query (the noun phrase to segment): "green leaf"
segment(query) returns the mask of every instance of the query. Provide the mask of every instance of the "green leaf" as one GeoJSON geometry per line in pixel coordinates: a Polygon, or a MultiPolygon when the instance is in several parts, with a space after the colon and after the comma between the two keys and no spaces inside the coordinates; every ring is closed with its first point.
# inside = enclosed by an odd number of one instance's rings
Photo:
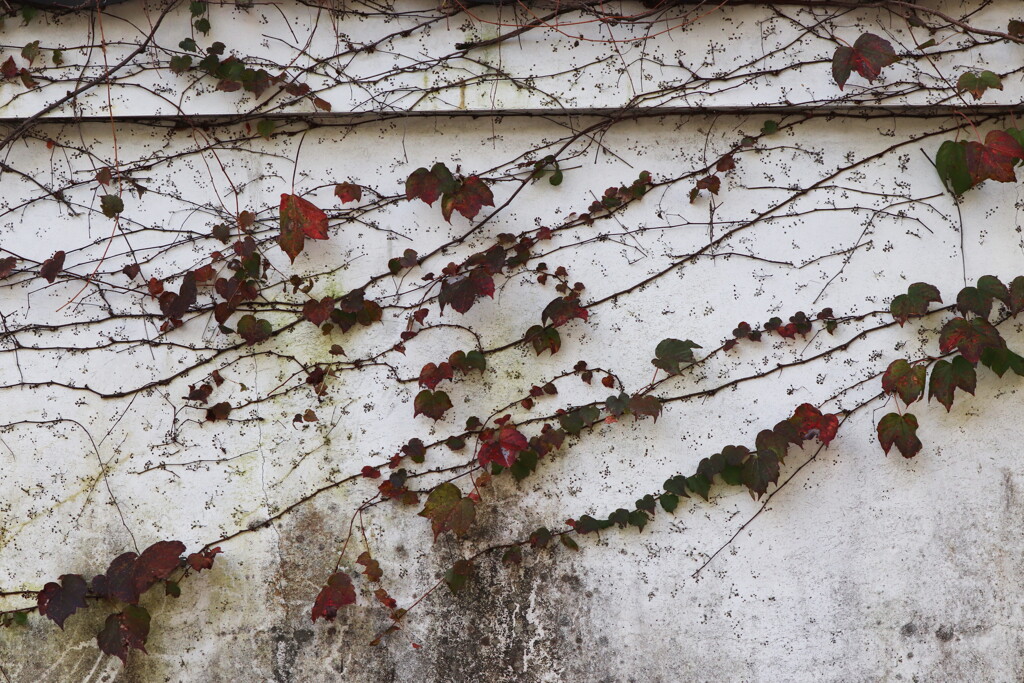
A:
{"type": "Polygon", "coordinates": [[[969,92],[975,100],[980,99],[983,93],[988,89],[1004,90],[999,76],[991,71],[986,70],[978,74],[969,72],[961,75],[957,82],[956,88],[958,93],[969,92]]]}
{"type": "Polygon", "coordinates": [[[446,482],[434,489],[427,498],[424,509],[417,514],[431,520],[431,525],[435,540],[443,532],[450,531],[457,536],[464,536],[472,525],[475,519],[475,504],[470,498],[462,496],[460,489],[450,482],[446,482]]]}
{"type": "Polygon", "coordinates": [[[877,432],[880,444],[887,455],[894,444],[905,458],[912,458],[921,450],[922,444],[917,436],[918,422],[915,416],[909,412],[902,415],[895,413],[890,413],[882,418],[877,427],[877,432]]]}
{"type": "Polygon", "coordinates": [[[967,166],[966,143],[946,140],[940,147],[936,155],[935,166],[941,179],[948,189],[957,195],[961,195],[973,186],[973,180],[967,166]]]}
{"type": "Polygon", "coordinates": [[[191,38],[186,38],[179,42],[179,48],[186,51],[195,52],[199,51],[198,47],[195,41],[191,38]]]}
{"type": "Polygon", "coordinates": [[[679,498],[677,495],[670,493],[662,493],[659,498],[659,502],[664,510],[670,513],[674,513],[674,511],[677,507],[679,502],[679,498]]]}
{"type": "Polygon", "coordinates": [[[209,33],[212,27],[210,21],[205,17],[204,17],[194,22],[193,27],[194,25],[195,30],[205,35],[209,33]]]}
{"type": "Polygon", "coordinates": [[[524,339],[531,343],[538,357],[543,351],[548,350],[553,356],[560,348],[561,344],[560,335],[557,329],[552,326],[533,325],[527,331],[524,339]]]}
{"type": "Polygon", "coordinates": [[[579,551],[579,547],[577,543],[567,534],[562,533],[559,538],[562,545],[570,550],[575,551],[579,551]]]}
{"type": "Polygon", "coordinates": [[[113,218],[123,212],[124,208],[124,204],[122,198],[116,195],[103,195],[101,198],[101,209],[103,214],[109,218],[113,218]]]}
{"type": "Polygon", "coordinates": [[[192,17],[199,17],[207,11],[207,6],[206,2],[205,2],[195,0],[189,3],[189,9],[192,17]]]}
{"type": "Polygon", "coordinates": [[[970,311],[981,318],[987,318],[991,310],[993,300],[992,297],[982,292],[976,287],[969,286],[964,288],[958,293],[956,307],[963,315],[970,311]]]}
{"type": "Polygon", "coordinates": [[[1017,276],[1010,284],[1008,289],[1009,295],[1007,304],[1009,308],[1010,314],[1016,316],[1016,314],[1024,310],[1024,276],[1017,276]]]}
{"type": "Polygon", "coordinates": [[[444,579],[445,583],[454,594],[464,589],[473,571],[473,562],[470,560],[457,560],[450,569],[445,572],[444,579]]]}
{"type": "Polygon", "coordinates": [[[192,58],[190,55],[176,55],[170,59],[169,67],[172,72],[179,75],[184,73],[191,68],[192,58]]]}
{"type": "Polygon", "coordinates": [[[702,497],[706,502],[708,499],[708,495],[710,490],[711,482],[701,475],[696,475],[686,478],[686,488],[702,497]]]}
{"type": "Polygon", "coordinates": [[[781,459],[775,451],[764,451],[759,447],[758,452],[748,459],[742,470],[742,482],[750,491],[753,496],[758,499],[766,493],[769,485],[778,481],[780,470],[779,464],[781,459]]]}
{"type": "Polygon", "coordinates": [[[649,523],[650,519],[647,513],[641,510],[634,510],[629,513],[628,518],[629,523],[631,526],[635,526],[642,532],[645,526],[649,523]]]}
{"type": "Polygon", "coordinates": [[[977,289],[983,294],[993,299],[998,300],[1009,306],[1010,302],[1010,294],[1008,288],[997,277],[990,275],[986,275],[979,278],[977,284],[977,289]]]}
{"type": "Polygon", "coordinates": [[[693,348],[703,348],[690,340],[681,340],[669,338],[661,341],[655,349],[656,358],[652,360],[652,364],[670,374],[679,374],[681,363],[695,363],[693,348]]]}
{"type": "Polygon", "coordinates": [[[265,139],[269,140],[273,133],[276,127],[276,125],[274,121],[270,119],[261,119],[257,125],[257,133],[265,139]]]}
{"type": "Polygon", "coordinates": [[[250,346],[268,339],[271,335],[273,330],[270,322],[264,319],[257,319],[253,314],[247,314],[239,320],[237,327],[237,332],[246,342],[250,346]]]}
{"type": "Polygon", "coordinates": [[[1005,347],[1000,348],[988,348],[982,352],[981,361],[984,365],[1001,377],[1009,370],[1013,370],[1018,376],[1024,376],[1024,357],[1021,356],[1005,347]]]}
{"type": "Polygon", "coordinates": [[[894,318],[902,326],[910,317],[926,315],[928,308],[928,302],[942,302],[938,289],[932,285],[918,282],[909,286],[907,294],[900,294],[893,299],[890,305],[890,311],[894,318]]]}
{"type": "Polygon", "coordinates": [[[898,394],[905,404],[909,405],[920,398],[924,390],[926,375],[926,367],[922,365],[911,366],[905,359],[899,359],[891,363],[882,378],[882,385],[884,392],[898,394]]]}
{"type": "Polygon", "coordinates": [[[777,121],[771,120],[766,120],[763,124],[760,132],[764,135],[770,135],[776,133],[779,129],[779,125],[777,121]]]}
{"type": "Polygon", "coordinates": [[[944,360],[937,361],[932,371],[929,386],[929,400],[934,396],[949,412],[953,402],[955,389],[959,388],[973,395],[976,387],[976,372],[973,365],[961,356],[956,356],[951,363],[944,360]]]}

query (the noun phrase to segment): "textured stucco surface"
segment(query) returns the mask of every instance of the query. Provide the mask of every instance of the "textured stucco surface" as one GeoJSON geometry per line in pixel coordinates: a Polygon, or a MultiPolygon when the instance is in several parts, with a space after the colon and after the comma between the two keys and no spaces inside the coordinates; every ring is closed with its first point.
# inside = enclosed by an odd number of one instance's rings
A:
{"type": "MultiPolygon", "coordinates": [[[[710,221],[707,201],[689,202],[688,187],[658,188],[625,215],[629,226],[597,224],[572,239],[602,238],[548,257],[549,266],[565,265],[594,300],[656,272],[803,187],[808,193],[716,251],[567,327],[555,357],[519,347],[490,359],[487,373],[451,387],[455,410],[438,424],[411,417],[415,383],[395,383],[384,368],[341,375],[323,398],[301,391],[241,409],[234,422],[210,423],[181,400],[199,374],[129,399],[107,400],[53,386],[4,391],[3,423],[64,418],[79,424],[13,426],[0,433],[0,591],[35,590],[62,573],[97,574],[119,553],[163,539],[181,539],[190,550],[243,528],[253,531],[225,543],[213,569],[183,583],[178,600],[155,590],[142,602],[154,616],[147,656],[133,652],[126,667],[95,649],[95,635],[107,613],[97,608],[72,616],[63,632],[36,614],[24,628],[0,629],[0,676],[12,682],[349,681],[1018,681],[1024,679],[1024,560],[1021,379],[980,370],[977,397],[958,401],[950,413],[935,403],[913,407],[922,424],[923,452],[912,461],[880,452],[873,426],[889,408],[880,401],[850,419],[829,449],[794,451],[781,472],[785,487],[765,504],[739,489],[715,488],[710,503],[689,502],[639,532],[612,530],[580,539],[581,550],[528,551],[518,568],[484,560],[466,593],[433,592],[408,618],[404,629],[376,648],[367,644],[389,621],[365,594],[334,623],[310,622],[311,601],[333,568],[353,510],[375,490],[362,479],[321,493],[267,527],[263,520],[333,481],[384,461],[411,438],[442,439],[474,414],[488,414],[581,360],[615,368],[628,386],[647,383],[656,342],[672,336],[715,348],[737,324],[831,306],[838,315],[879,311],[911,282],[932,282],[949,302],[964,281],[990,272],[1007,280],[1024,271],[1019,184],[981,188],[957,210],[919,147],[933,153],[949,120],[818,118],[739,156],[710,221]],[[923,140],[825,183],[835,168],[917,135],[923,140]],[[291,416],[313,407],[321,422],[296,428],[291,416]]],[[[572,444],[521,484],[497,477],[468,539],[431,539],[427,521],[396,505],[373,508],[365,528],[392,594],[404,607],[434,584],[455,559],[566,520],[625,507],[728,443],[746,443],[804,402],[823,403],[842,409],[879,392],[877,374],[894,358],[935,353],[936,319],[859,339],[845,352],[696,400],[671,403],[656,423],[624,419],[572,444]]],[[[412,169],[442,159],[469,171],[489,168],[529,145],[593,123],[585,116],[451,118],[440,116],[313,129],[304,139],[295,187],[327,206],[333,182],[350,179],[395,195],[412,169]]],[[[586,207],[606,186],[629,182],[643,169],[660,178],[708,163],[763,124],[764,117],[690,114],[623,122],[580,150],[560,187],[537,182],[477,240],[451,251],[455,261],[502,233],[555,223],[586,207]]],[[[299,273],[337,269],[314,292],[340,296],[413,244],[422,254],[466,230],[441,221],[437,208],[402,201],[376,212],[373,225],[346,222],[294,264],[299,273]]],[[[121,352],[26,351],[0,359],[3,384],[52,380],[112,391],[173,373],[190,352],[158,347],[121,352]]],[[[46,202],[12,211],[22,186],[6,174],[0,241],[39,261],[67,242],[70,268],[87,273],[109,230],[46,202]]],[[[167,228],[209,230],[210,179],[195,159],[153,169],[147,181],[155,190],[126,208],[126,218],[167,228]]],[[[705,389],[825,350],[855,337],[870,319],[804,340],[745,345],[665,389],[675,395],[705,389]]],[[[300,138],[288,136],[222,150],[219,158],[249,204],[272,214],[275,197],[288,190],[300,138]]],[[[514,282],[461,319],[449,310],[441,320],[470,323],[488,348],[519,338],[553,294],[524,287],[514,282]]],[[[0,309],[11,323],[86,320],[88,308],[57,309],[80,285],[61,281],[40,291],[11,287],[0,290],[0,309]]],[[[285,361],[256,357],[228,367],[219,400],[241,402],[286,382],[295,371],[285,361]]],[[[124,120],[116,131],[121,163],[190,148],[192,138],[124,120]]],[[[396,363],[402,378],[468,344],[457,330],[415,341],[396,363]]],[[[306,363],[326,359],[331,342],[310,326],[270,343],[306,363]]],[[[33,146],[13,147],[6,163],[57,179],[83,161],[54,162],[33,146]]],[[[382,325],[359,331],[348,348],[387,349],[405,326],[405,317],[386,315],[382,325]]],[[[60,341],[77,347],[154,331],[131,322],[97,326],[60,341]]],[[[553,79],[575,106],[618,106],[621,98],[553,79]]],[[[603,399],[608,392],[573,380],[544,409],[603,399]]],[[[84,147],[109,156],[110,125],[76,125],[84,147]]],[[[706,30],[761,26],[761,9],[726,12],[706,30]]],[[[437,26],[423,44],[425,52],[465,38],[461,28],[437,26]]],[[[545,108],[478,92],[471,108],[545,108]]],[[[763,89],[723,93],[729,104],[780,101],[763,89]]],[[[184,248],[166,255],[163,274],[194,265],[196,253],[184,248]]],[[[179,342],[219,339],[213,324],[173,332],[179,342]]],[[[1020,322],[1002,327],[1011,345],[1024,346],[1020,322]]],[[[444,450],[430,466],[452,466],[467,458],[444,450]]],[[[530,58],[514,48],[505,67],[528,69],[530,58]]],[[[829,42],[808,46],[804,59],[827,59],[829,42]]],[[[736,50],[761,50],[762,40],[748,31],[736,50]]],[[[363,99],[349,92],[335,107],[358,110],[363,99]]],[[[64,135],[65,123],[42,125],[42,137],[64,135]]],[[[216,114],[219,93],[193,103],[216,114]]],[[[28,604],[12,594],[0,599],[3,610],[28,604]]],[[[997,22],[1012,10],[1004,1],[989,11],[997,22]]],[[[823,60],[809,83],[828,84],[823,60]]],[[[97,201],[84,186],[75,197],[86,205],[97,201]]],[[[158,249],[166,234],[143,235],[158,249]]],[[[498,204],[512,189],[494,186],[498,204]]],[[[1020,99],[1016,85],[998,96],[1020,99]]]]}

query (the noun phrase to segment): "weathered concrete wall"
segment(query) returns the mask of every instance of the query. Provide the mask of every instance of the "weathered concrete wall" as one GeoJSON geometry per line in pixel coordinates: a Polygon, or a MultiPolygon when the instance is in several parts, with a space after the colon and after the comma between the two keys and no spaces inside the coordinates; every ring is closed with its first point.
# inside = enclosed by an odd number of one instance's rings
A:
{"type": "MultiPolygon", "coordinates": [[[[980,369],[977,396],[958,399],[950,413],[935,403],[914,406],[926,446],[913,461],[881,453],[873,426],[893,406],[880,399],[852,416],[827,450],[791,450],[777,495],[755,502],[744,489],[715,487],[710,502],[690,502],[646,527],[579,537],[581,550],[526,551],[521,567],[484,560],[466,592],[433,591],[382,646],[368,644],[390,621],[365,593],[332,624],[310,621],[311,602],[335,565],[355,509],[375,495],[378,481],[345,478],[391,457],[408,439],[443,440],[471,416],[495,412],[581,360],[613,369],[632,390],[649,383],[654,346],[665,337],[688,339],[714,350],[738,323],[824,308],[863,318],[803,339],[744,344],[664,386],[665,397],[700,392],[854,341],[846,351],[667,407],[657,422],[622,419],[574,442],[520,484],[496,476],[467,539],[433,538],[413,507],[375,505],[362,522],[391,594],[405,607],[428,590],[455,560],[584,514],[608,515],[730,443],[744,443],[806,402],[840,412],[879,393],[878,374],[895,358],[935,355],[939,317],[857,337],[883,321],[888,299],[918,280],[938,285],[946,302],[984,273],[1010,280],[1024,271],[1020,185],[986,183],[956,206],[926,158],[963,123],[956,117],[845,116],[843,106],[947,104],[951,95],[932,74],[926,91],[899,90],[932,67],[911,58],[886,72],[886,89],[836,89],[829,77],[830,35],[798,29],[811,10],[734,7],[640,44],[573,46],[574,35],[530,33],[462,61],[355,86],[342,79],[385,72],[411,54],[448,55],[455,43],[493,37],[460,14],[370,55],[333,59],[347,41],[400,31],[404,24],[285,5],[214,9],[211,39],[286,62],[309,39],[303,59],[325,59],[308,80],[333,107],[308,132],[275,105],[259,110],[251,97],[213,91],[207,79],[181,95],[191,77],[144,70],[113,90],[116,135],[105,117],[107,92],[99,89],[53,116],[84,115],[84,123],[56,118],[6,150],[5,163],[64,193],[69,204],[34,200],[41,188],[5,171],[0,245],[29,263],[67,250],[67,273],[53,284],[19,275],[0,284],[0,310],[7,328],[41,326],[1,338],[0,610],[34,604],[22,595],[65,573],[98,574],[118,553],[177,538],[190,550],[227,536],[213,569],[185,580],[177,600],[155,589],[142,601],[154,618],[146,655],[132,652],[127,665],[96,650],[95,635],[109,611],[98,607],[71,616],[63,632],[35,613],[26,627],[0,628],[0,678],[11,681],[694,681],[1023,680],[1024,562],[1021,378],[980,369]],[[683,110],[621,122],[570,144],[562,185],[530,184],[482,230],[422,268],[436,272],[509,232],[558,225],[643,169],[659,180],[712,164],[771,117],[784,128],[739,152],[716,200],[689,200],[690,181],[657,187],[620,217],[557,234],[544,261],[586,284],[584,301],[598,301],[722,239],[715,249],[563,329],[561,351],[553,356],[520,346],[489,356],[487,372],[449,387],[455,408],[439,423],[412,416],[418,369],[474,342],[465,330],[443,329],[416,339],[382,366],[339,373],[322,397],[303,385],[300,365],[331,361],[330,344],[341,342],[349,356],[386,350],[396,342],[419,295],[409,280],[387,279],[366,293],[388,304],[382,324],[329,338],[305,323],[261,346],[231,351],[174,381],[122,398],[97,397],[173,375],[197,357],[189,345],[230,346],[209,316],[162,336],[147,318],[104,319],[106,308],[123,313],[159,310],[118,271],[144,253],[144,276],[166,277],[205,262],[211,225],[243,209],[257,212],[262,237],[273,245],[277,196],[293,190],[332,210],[331,239],[311,245],[295,263],[267,246],[277,276],[318,274],[313,296],[339,296],[377,274],[409,245],[424,254],[466,232],[471,223],[419,202],[389,201],[363,214],[332,199],[333,183],[350,180],[396,198],[408,173],[439,160],[466,173],[511,173],[523,151],[559,142],[633,99],[668,107],[784,105],[829,97],[832,115],[683,110]],[[115,238],[98,208],[96,169],[115,161],[149,191],[129,195],[115,238]],[[266,141],[239,122],[193,130],[137,116],[235,113],[253,108],[252,122],[278,116],[278,134],[266,141]],[[229,421],[205,422],[205,407],[181,398],[216,367],[227,380],[214,399],[236,406],[229,421]],[[63,309],[101,258],[109,299],[92,290],[63,309]],[[540,110],[541,116],[469,117],[463,110],[540,110]],[[291,417],[315,409],[320,421],[296,426],[291,417]],[[507,75],[533,79],[534,91],[509,85],[507,75]],[[711,86],[699,70],[736,79],[711,86]],[[755,75],[797,62],[806,64],[776,76],[755,75]],[[428,96],[403,88],[446,83],[428,96]],[[659,92],[679,80],[693,92],[659,92]],[[426,116],[390,117],[408,108],[426,116]],[[283,387],[274,401],[253,400],[283,387]]],[[[470,326],[488,349],[519,339],[554,294],[517,275],[463,317],[447,309],[440,321],[470,326]]],[[[84,15],[7,29],[11,44],[80,45],[84,15]]],[[[68,90],[61,82],[27,93],[9,81],[0,87],[9,126],[68,90]]],[[[966,52],[974,62],[1019,70],[1024,48],[985,41],[966,52]]],[[[603,400],[609,391],[568,378],[541,410],[603,400]]],[[[132,43],[149,15],[131,6],[110,9],[103,31],[132,43]]],[[[829,19],[850,41],[879,17],[866,13],[829,19]]],[[[172,47],[189,29],[183,8],[161,26],[162,43],[172,47]]],[[[439,449],[422,468],[455,467],[473,456],[439,449]]],[[[1020,102],[1019,81],[1008,76],[987,104],[1020,102]]],[[[1005,26],[1014,3],[997,2],[984,13],[985,25],[1005,26]]],[[[67,48],[67,61],[89,77],[103,62],[67,48]]],[[[492,185],[498,207],[518,189],[507,177],[492,185]]],[[[1011,321],[1000,328],[1015,349],[1024,343],[1022,324],[1011,321]]],[[[892,25],[890,37],[908,50],[923,40],[892,25]]],[[[294,319],[294,312],[269,312],[276,326],[294,319]]],[[[934,62],[955,74],[954,56],[934,62]]],[[[111,47],[111,64],[132,47],[111,47]]],[[[977,112],[979,127],[1001,123],[977,112]]],[[[341,567],[357,570],[350,550],[341,567]]]]}

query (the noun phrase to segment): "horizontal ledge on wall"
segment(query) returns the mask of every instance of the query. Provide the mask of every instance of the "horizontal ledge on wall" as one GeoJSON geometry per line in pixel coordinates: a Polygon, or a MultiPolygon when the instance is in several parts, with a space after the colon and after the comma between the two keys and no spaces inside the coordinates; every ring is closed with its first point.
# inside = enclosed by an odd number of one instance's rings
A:
{"type": "MultiPolygon", "coordinates": [[[[187,128],[191,126],[253,122],[266,119],[277,121],[299,121],[311,124],[357,123],[375,121],[389,121],[405,118],[456,118],[537,117],[545,118],[598,117],[620,119],[680,116],[807,116],[871,118],[901,117],[906,118],[937,118],[961,116],[965,107],[950,105],[872,105],[826,104],[819,106],[778,105],[698,107],[659,107],[630,109],[612,108],[507,109],[447,110],[400,112],[354,112],[300,113],[290,112],[223,114],[114,116],[114,120],[120,122],[167,125],[187,128]]],[[[992,116],[1024,114],[1024,104],[993,104],[970,106],[970,114],[992,116]]],[[[36,124],[111,123],[111,117],[107,115],[85,116],[48,116],[36,120],[36,124]]],[[[0,117],[0,124],[17,125],[27,121],[26,117],[0,117]]]]}

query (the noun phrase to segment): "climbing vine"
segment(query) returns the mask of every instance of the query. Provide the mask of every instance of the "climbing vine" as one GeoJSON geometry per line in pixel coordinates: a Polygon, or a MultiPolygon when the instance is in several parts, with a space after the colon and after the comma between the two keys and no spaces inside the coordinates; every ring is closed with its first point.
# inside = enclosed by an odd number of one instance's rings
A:
{"type": "Polygon", "coordinates": [[[949,411],[985,383],[1009,385],[1024,374],[1018,314],[1024,311],[1020,229],[1001,209],[1024,160],[1024,134],[1010,115],[1023,63],[1024,23],[984,4],[954,16],[922,3],[810,0],[762,6],[739,2],[646,2],[615,9],[585,1],[542,11],[528,3],[346,6],[180,3],[83,9],[53,14],[25,7],[6,16],[0,97],[4,98],[0,267],[0,354],[6,410],[1,432],[12,459],[0,468],[5,493],[0,528],[2,624],[16,629],[41,616],[62,629],[94,612],[105,620],[94,633],[98,649],[127,663],[158,629],[156,597],[208,592],[248,543],[331,499],[346,504],[317,527],[324,549],[304,567],[317,580],[304,599],[305,619],[341,622],[357,609],[373,610],[377,645],[407,628],[426,599],[468,589],[485,563],[521,564],[528,553],[583,552],[594,538],[625,544],[661,517],[696,509],[732,486],[761,502],[825,449],[841,452],[871,410],[876,453],[928,458],[931,399],[949,411]],[[637,441],[701,454],[674,458],[661,487],[643,490],[654,471],[612,484],[610,497],[572,496],[570,514],[535,525],[524,488],[558,467],[595,475],[594,452],[637,441]],[[716,396],[762,390],[788,373],[828,366],[839,380],[771,408],[771,418],[723,421],[701,438],[686,429],[685,417],[716,396]],[[911,253],[929,239],[953,248],[963,288],[950,287],[948,263],[932,269],[942,287],[919,280],[929,269],[886,254],[911,253]],[[759,32],[765,50],[714,48],[697,40],[707,26],[723,19],[759,32]],[[389,556],[396,527],[424,542],[434,581],[389,556]],[[37,534],[65,568],[26,576],[20,534],[37,534]],[[880,126],[877,145],[845,146],[831,122],[841,117],[880,126]],[[555,61],[524,66],[521,42],[540,37],[570,51],[555,61]],[[886,291],[858,299],[854,281],[878,270],[886,291]],[[63,491],[53,494],[32,463],[37,457],[63,491]],[[47,459],[57,443],[74,463],[65,469],[47,459]],[[94,534],[123,553],[93,554],[94,534]],[[982,249],[1002,251],[992,268],[980,267],[982,249]],[[154,521],[183,500],[180,519],[154,521]],[[676,52],[677,32],[699,47],[676,52]],[[275,35],[243,33],[270,22],[275,35]],[[708,299],[732,287],[734,302],[708,299]]]}

